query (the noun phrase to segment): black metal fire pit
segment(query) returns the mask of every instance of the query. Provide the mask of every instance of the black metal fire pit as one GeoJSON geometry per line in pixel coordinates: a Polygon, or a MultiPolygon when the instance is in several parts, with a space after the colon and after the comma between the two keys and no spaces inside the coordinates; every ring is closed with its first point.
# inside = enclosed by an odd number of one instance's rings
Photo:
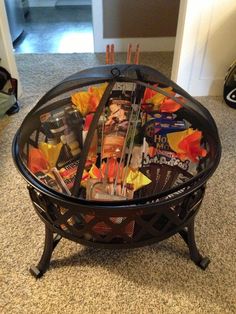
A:
{"type": "Polygon", "coordinates": [[[206,183],[215,170],[220,160],[221,146],[216,125],[209,111],[177,85],[159,72],[147,66],[133,65],[110,65],[90,69],[77,73],[63,81],[44,95],[24,120],[13,141],[13,157],[17,167],[27,182],[30,196],[36,212],[45,224],[45,245],[43,254],[37,266],[31,266],[30,271],[36,277],[41,277],[49,266],[52,252],[62,237],[90,246],[106,248],[134,248],[160,241],[179,233],[188,246],[191,259],[204,270],[211,261],[199,253],[194,239],[194,220],[204,196],[206,183]]]}

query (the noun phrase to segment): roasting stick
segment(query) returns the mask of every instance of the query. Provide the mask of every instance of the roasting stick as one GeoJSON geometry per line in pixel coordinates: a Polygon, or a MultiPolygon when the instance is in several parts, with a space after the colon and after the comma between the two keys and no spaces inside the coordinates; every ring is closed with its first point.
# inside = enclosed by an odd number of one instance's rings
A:
{"type": "Polygon", "coordinates": [[[111,46],[108,44],[106,47],[106,64],[113,64],[115,63],[114,48],[114,44],[111,44],[111,46]]]}
{"type": "Polygon", "coordinates": [[[140,51],[140,47],[138,43],[136,46],[136,48],[134,60],[134,64],[139,64],[139,59],[140,51]]]}
{"type": "MultiPolygon", "coordinates": [[[[104,175],[103,177],[102,169],[103,153],[103,149],[104,135],[105,119],[103,119],[102,124],[102,133],[101,144],[100,161],[100,167],[101,179],[104,180],[105,180],[106,175],[108,172],[107,165],[105,171],[104,175]]],[[[110,44],[106,45],[106,55],[105,62],[107,65],[110,64],[110,44]]],[[[103,109],[103,118],[105,114],[104,110],[103,109]]],[[[114,47],[113,48],[114,50],[114,47]]]]}
{"type": "MultiPolygon", "coordinates": [[[[133,148],[134,144],[134,141],[136,130],[137,125],[139,117],[141,105],[141,102],[140,102],[138,110],[136,114],[136,118],[133,125],[133,131],[131,136],[131,140],[128,154],[127,163],[125,170],[123,181],[122,193],[120,194],[124,195],[125,184],[128,173],[128,166],[130,163],[133,148]]],[[[131,121],[133,120],[134,111],[134,107],[136,102],[136,96],[133,102],[132,109],[129,121],[129,123],[123,148],[122,149],[122,153],[118,169],[118,172],[116,178],[114,189],[116,192],[116,188],[119,171],[121,166],[122,160],[124,157],[126,147],[127,137],[128,139],[129,130],[131,125],[131,121]]],[[[132,46],[133,45],[129,44],[127,54],[127,64],[130,64],[131,60],[132,50],[132,46]]],[[[140,50],[139,44],[137,44],[136,48],[134,64],[138,64],[139,60],[139,56],[140,50]]],[[[134,88],[132,92],[133,93],[134,92],[134,88]]]]}
{"type": "Polygon", "coordinates": [[[105,119],[105,113],[103,109],[102,117],[103,115],[102,127],[101,142],[100,160],[100,167],[101,179],[103,180],[102,166],[103,158],[103,149],[104,135],[105,119]]]}
{"type": "Polygon", "coordinates": [[[140,111],[141,107],[141,100],[139,104],[138,103],[138,108],[135,119],[132,132],[130,144],[128,155],[127,162],[125,169],[125,172],[123,180],[122,195],[124,195],[125,184],[127,177],[128,173],[128,169],[130,162],[133,149],[135,136],[137,126],[139,118],[140,111]]]}
{"type": "Polygon", "coordinates": [[[129,44],[128,47],[127,56],[126,63],[129,64],[131,63],[132,47],[132,44],[129,44]]]}
{"type": "Polygon", "coordinates": [[[118,167],[116,176],[114,184],[114,191],[113,195],[115,193],[116,195],[116,189],[118,181],[119,175],[120,175],[120,171],[122,164],[123,159],[124,159],[126,147],[126,143],[128,138],[129,130],[130,130],[131,122],[133,118],[134,110],[132,105],[132,108],[129,121],[127,129],[125,138],[124,143],[122,149],[121,155],[118,167]]]}
{"type": "Polygon", "coordinates": [[[106,64],[109,64],[110,62],[110,47],[109,43],[106,47],[106,64]]]}
{"type": "MultiPolygon", "coordinates": [[[[122,146],[122,150],[120,160],[118,167],[116,176],[114,184],[114,188],[113,193],[117,194],[116,193],[116,189],[118,181],[119,175],[120,175],[120,171],[125,154],[126,146],[126,144],[128,137],[131,125],[131,121],[133,120],[134,110],[134,106],[132,106],[132,108],[130,116],[126,134],[123,147],[122,146]]],[[[130,43],[128,46],[127,52],[126,63],[129,64],[130,64],[131,60],[132,50],[132,46],[130,43]]],[[[137,45],[136,50],[135,58],[136,62],[138,62],[139,54],[137,54],[137,52],[139,49],[139,45],[137,45]]],[[[124,87],[125,89],[125,84],[123,85],[122,94],[125,94],[124,87]]],[[[132,93],[133,95],[134,89],[134,83],[132,93]]],[[[135,104],[136,100],[135,98],[133,103],[135,104]]]]}
{"type": "MultiPolygon", "coordinates": [[[[136,97],[133,102],[131,113],[127,130],[121,155],[119,163],[115,180],[114,184],[114,188],[111,194],[113,195],[116,194],[116,189],[120,172],[125,153],[126,148],[126,144],[129,132],[130,132],[131,123],[134,117],[134,108],[136,101],[136,97]]],[[[124,182],[123,180],[122,194],[124,194],[124,191],[126,178],[128,174],[128,166],[130,162],[131,157],[134,144],[134,141],[136,130],[137,125],[139,117],[141,105],[141,102],[140,102],[138,110],[136,114],[135,121],[134,121],[132,133],[130,145],[128,154],[127,165],[125,169],[124,182]]],[[[114,44],[110,45],[107,45],[106,50],[106,64],[114,64],[115,60],[115,57],[114,44]]],[[[126,63],[129,64],[131,63],[132,51],[132,46],[130,43],[128,46],[126,63]]],[[[140,49],[139,44],[137,44],[134,59],[134,63],[137,64],[139,63],[139,59],[140,49]]],[[[105,171],[105,181],[108,176],[108,166],[107,164],[105,171]]],[[[132,92],[133,93],[134,91],[134,87],[132,92]]],[[[102,137],[104,136],[102,133],[102,137]]],[[[102,132],[103,134],[103,129],[102,132]]],[[[102,160],[102,155],[101,158],[102,160]]]]}
{"type": "Polygon", "coordinates": [[[114,45],[115,44],[111,44],[110,57],[109,59],[110,63],[110,64],[114,64],[115,62],[114,46],[114,45]]]}
{"type": "MultiPolygon", "coordinates": [[[[114,64],[115,60],[115,56],[114,55],[115,53],[114,48],[114,44],[111,44],[111,46],[108,44],[106,47],[106,64],[114,64]]],[[[106,182],[108,177],[108,160],[105,169],[105,171],[103,180],[106,182]]],[[[101,145],[103,145],[104,137],[104,133],[105,121],[103,121],[102,132],[102,140],[101,145]]],[[[102,157],[103,147],[101,147],[101,151],[100,168],[101,169],[102,165],[103,155],[102,157]]],[[[103,176],[102,171],[102,169],[101,172],[101,176],[103,176]]],[[[103,110],[103,114],[104,116],[104,112],[103,110]]]]}

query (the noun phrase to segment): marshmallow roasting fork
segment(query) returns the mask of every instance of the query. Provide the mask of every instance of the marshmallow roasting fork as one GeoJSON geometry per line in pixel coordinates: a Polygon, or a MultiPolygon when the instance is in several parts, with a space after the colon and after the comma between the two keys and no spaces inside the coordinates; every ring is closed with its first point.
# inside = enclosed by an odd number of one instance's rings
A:
{"type": "MultiPolygon", "coordinates": [[[[122,164],[124,160],[127,144],[128,135],[132,126],[132,131],[131,142],[129,148],[126,167],[123,179],[123,184],[122,188],[121,195],[125,196],[125,184],[127,176],[134,144],[135,133],[139,118],[142,100],[141,98],[137,107],[136,103],[135,105],[136,100],[136,96],[134,96],[134,100],[132,106],[131,112],[128,125],[122,150],[120,160],[118,167],[117,172],[114,183],[114,188],[111,194],[113,195],[116,194],[116,190],[119,176],[121,175],[121,171],[122,164]]],[[[112,45],[107,45],[106,50],[106,64],[114,64],[115,59],[115,55],[114,44],[110,44],[112,45]]],[[[130,64],[132,59],[132,44],[128,45],[127,53],[126,64],[130,64]]],[[[134,64],[139,64],[140,47],[137,43],[134,58],[134,64]]],[[[122,89],[122,94],[125,94],[126,84],[123,84],[122,89]]],[[[132,99],[135,89],[135,84],[133,84],[131,96],[132,99]]],[[[103,149],[100,150],[103,151],[103,149]]]]}

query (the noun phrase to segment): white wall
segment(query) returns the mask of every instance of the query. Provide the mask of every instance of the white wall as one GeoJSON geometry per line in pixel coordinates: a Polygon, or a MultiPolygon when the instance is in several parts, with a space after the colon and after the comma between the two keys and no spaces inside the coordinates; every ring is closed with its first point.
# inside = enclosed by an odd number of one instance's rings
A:
{"type": "Polygon", "coordinates": [[[194,96],[215,95],[222,95],[223,83],[226,72],[229,66],[236,58],[236,38],[235,34],[236,28],[236,0],[197,0],[182,0],[181,3],[183,10],[181,11],[184,16],[180,17],[183,23],[179,23],[177,31],[177,36],[175,53],[172,74],[172,79],[194,96]]]}
{"type": "Polygon", "coordinates": [[[22,93],[21,85],[20,85],[18,72],[17,69],[15,59],[13,52],[11,37],[9,29],[7,17],[5,8],[4,1],[0,1],[0,55],[1,61],[0,65],[4,67],[10,72],[12,76],[18,79],[19,95],[22,93]]]}

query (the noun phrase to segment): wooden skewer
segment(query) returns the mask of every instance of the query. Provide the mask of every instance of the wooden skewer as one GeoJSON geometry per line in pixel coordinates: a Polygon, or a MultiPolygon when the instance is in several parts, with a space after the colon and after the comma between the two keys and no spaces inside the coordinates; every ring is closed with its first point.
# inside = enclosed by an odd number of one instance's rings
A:
{"type": "Polygon", "coordinates": [[[110,45],[107,45],[106,48],[106,64],[109,64],[110,56],[110,45]]]}
{"type": "Polygon", "coordinates": [[[128,45],[127,56],[126,63],[129,64],[130,64],[131,60],[132,48],[132,44],[130,44],[128,45]]]}
{"type": "Polygon", "coordinates": [[[110,60],[110,64],[114,64],[115,62],[114,48],[114,44],[112,44],[111,47],[110,60]]]}
{"type": "Polygon", "coordinates": [[[134,60],[134,64],[138,64],[139,62],[140,47],[138,43],[136,46],[136,48],[134,60]]]}
{"type": "MultiPolygon", "coordinates": [[[[123,195],[124,195],[126,182],[127,177],[128,173],[128,169],[130,164],[132,152],[133,151],[134,143],[135,136],[138,122],[139,118],[139,116],[141,108],[141,102],[140,100],[139,106],[137,112],[135,112],[135,118],[132,131],[131,133],[129,149],[127,159],[123,181],[122,194],[123,195]]],[[[134,104],[136,103],[136,99],[135,98],[134,104]]]]}

